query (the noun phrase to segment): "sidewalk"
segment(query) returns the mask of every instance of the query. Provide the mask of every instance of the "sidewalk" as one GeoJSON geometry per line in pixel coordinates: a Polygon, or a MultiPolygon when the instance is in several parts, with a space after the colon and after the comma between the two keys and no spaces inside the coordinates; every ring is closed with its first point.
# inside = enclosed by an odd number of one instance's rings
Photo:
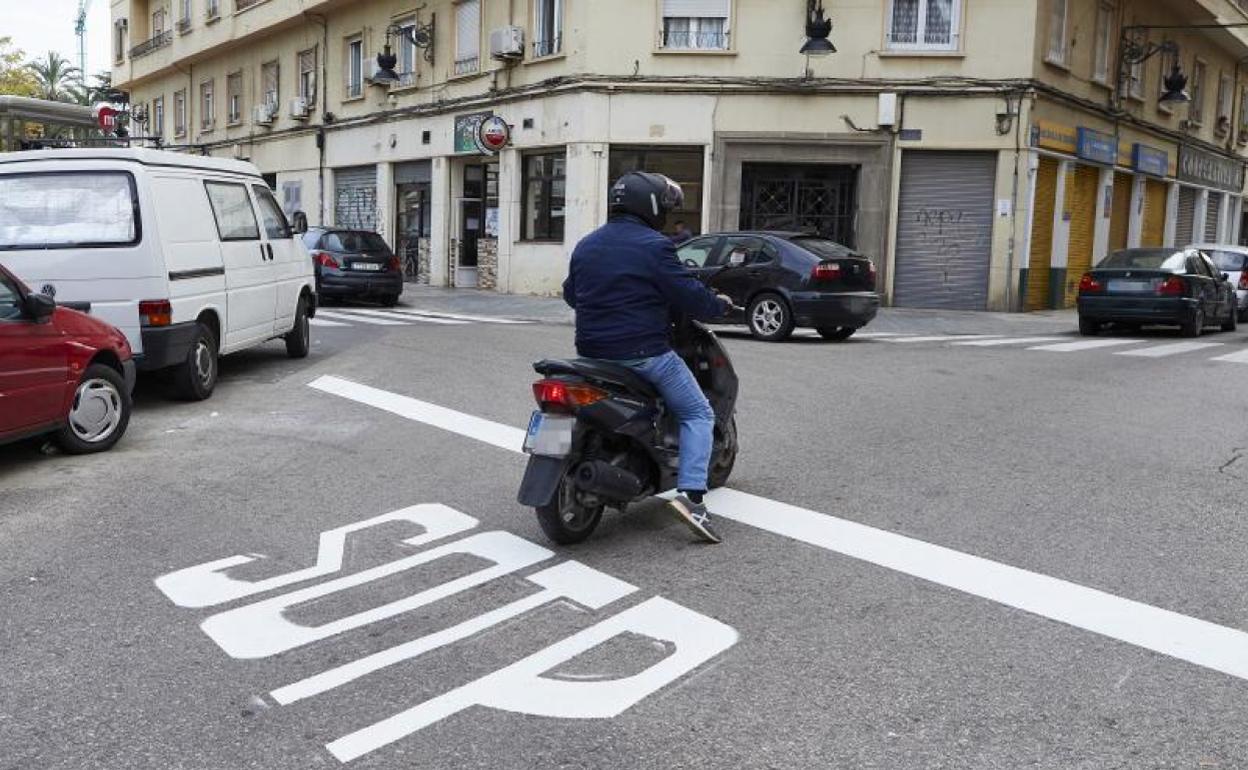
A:
{"type": "MultiPolygon", "coordinates": [[[[882,308],[874,321],[866,327],[866,331],[924,334],[960,334],[1049,335],[1074,332],[1078,327],[1075,310],[1048,311],[1028,313],[1003,313],[893,308],[882,308]]],[[[402,299],[403,305],[418,309],[457,314],[493,316],[551,324],[574,324],[574,312],[559,298],[504,294],[472,289],[450,289],[407,284],[402,299]]]]}

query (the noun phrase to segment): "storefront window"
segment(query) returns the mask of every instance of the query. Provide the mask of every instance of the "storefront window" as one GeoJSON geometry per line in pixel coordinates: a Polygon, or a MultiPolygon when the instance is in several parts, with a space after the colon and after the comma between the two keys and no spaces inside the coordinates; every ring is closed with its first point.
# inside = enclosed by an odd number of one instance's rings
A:
{"type": "Polygon", "coordinates": [[[684,195],[684,207],[668,216],[668,228],[674,232],[676,222],[683,221],[694,234],[701,233],[703,169],[704,151],[702,147],[662,148],[612,146],[609,159],[609,183],[613,183],[629,171],[643,171],[664,174],[681,185],[684,195]]]}
{"type": "Polygon", "coordinates": [[[523,161],[524,194],[523,199],[523,239],[528,240],[562,241],[564,237],[565,219],[566,153],[561,150],[557,152],[527,155],[523,161]]]}

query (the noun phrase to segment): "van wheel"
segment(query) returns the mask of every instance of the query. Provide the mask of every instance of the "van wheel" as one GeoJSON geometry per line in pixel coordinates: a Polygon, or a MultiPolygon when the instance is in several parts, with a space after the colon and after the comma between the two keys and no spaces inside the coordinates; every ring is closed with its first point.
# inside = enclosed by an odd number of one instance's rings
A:
{"type": "Polygon", "coordinates": [[[179,397],[185,400],[196,401],[204,400],[210,397],[215,387],[218,373],[217,343],[210,329],[202,323],[198,323],[185,360],[174,368],[174,387],[179,397]]]}
{"type": "Polygon", "coordinates": [[[131,414],[132,402],[122,376],[114,368],[101,364],[93,364],[86,369],[76,389],[64,425],[55,436],[56,442],[66,454],[86,454],[108,450],[119,441],[126,431],[131,414]]]}
{"type": "Polygon", "coordinates": [[[310,323],[307,311],[307,300],[306,296],[301,296],[298,302],[294,325],[291,331],[284,336],[284,340],[288,357],[295,359],[306,358],[310,350],[310,323]]]}

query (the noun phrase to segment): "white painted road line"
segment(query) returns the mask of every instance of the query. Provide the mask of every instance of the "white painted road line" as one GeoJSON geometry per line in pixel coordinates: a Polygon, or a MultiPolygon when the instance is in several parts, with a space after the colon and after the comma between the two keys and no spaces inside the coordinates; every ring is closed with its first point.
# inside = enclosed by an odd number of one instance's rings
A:
{"type": "Polygon", "coordinates": [[[1220,347],[1224,343],[1214,342],[1181,342],[1170,344],[1148,347],[1142,349],[1116,352],[1115,355],[1151,358],[1158,358],[1181,354],[1211,348],[1220,347]]]}
{"type": "Polygon", "coordinates": [[[1243,364],[1248,362],[1248,351],[1243,351],[1216,357],[1210,360],[1216,361],[1243,364]]]}
{"type": "MultiPolygon", "coordinates": [[[[325,320],[318,317],[309,319],[310,324],[315,327],[323,327],[327,328],[338,327],[349,327],[351,324],[325,320]]],[[[319,311],[318,316],[322,314],[319,311]]]]}
{"type": "Polygon", "coordinates": [[[1066,338],[1060,337],[1018,337],[1014,338],[992,339],[957,342],[951,343],[955,346],[971,346],[984,347],[1014,345],[1035,344],[1059,341],[1066,338]]]}
{"type": "MultiPolygon", "coordinates": [[[[1248,633],[1062,580],[802,508],[724,488],[710,494],[711,508],[724,518],[906,574],[1243,679],[1248,679],[1248,633]]],[[[520,451],[523,431],[334,377],[321,377],[312,387],[516,452],[520,451]]],[[[1139,340],[1098,340],[1125,343],[1139,340]]]]}
{"type": "Polygon", "coordinates": [[[408,397],[331,376],[322,376],[309,385],[313,388],[386,411],[408,419],[420,422],[501,448],[521,453],[525,434],[524,430],[486,420],[408,397]]]}
{"type": "Polygon", "coordinates": [[[884,332],[858,332],[853,335],[853,338],[858,339],[867,339],[904,337],[909,335],[904,333],[884,332]]]}
{"type": "Polygon", "coordinates": [[[504,325],[528,325],[534,322],[523,320],[519,320],[497,317],[446,313],[409,308],[394,308],[393,312],[409,315],[473,322],[488,323],[504,325]]]}
{"type": "Polygon", "coordinates": [[[371,317],[382,318],[410,323],[424,323],[440,325],[470,325],[468,321],[422,316],[391,311],[386,311],[362,308],[353,308],[348,311],[339,311],[344,314],[360,314],[371,317]]]}
{"type": "Polygon", "coordinates": [[[933,335],[931,336],[899,337],[893,338],[887,338],[883,341],[898,343],[913,343],[936,342],[962,341],[995,338],[1000,335],[933,335]]]}
{"type": "Polygon", "coordinates": [[[1145,341],[1138,339],[1094,339],[1050,345],[1031,347],[1027,349],[1051,352],[1076,352],[1093,349],[1132,344],[1138,344],[1145,341]]]}
{"type": "Polygon", "coordinates": [[[410,324],[406,321],[402,321],[390,320],[351,315],[344,313],[334,312],[318,309],[317,313],[318,317],[325,317],[339,321],[344,321],[369,325],[388,326],[403,326],[410,324]]]}

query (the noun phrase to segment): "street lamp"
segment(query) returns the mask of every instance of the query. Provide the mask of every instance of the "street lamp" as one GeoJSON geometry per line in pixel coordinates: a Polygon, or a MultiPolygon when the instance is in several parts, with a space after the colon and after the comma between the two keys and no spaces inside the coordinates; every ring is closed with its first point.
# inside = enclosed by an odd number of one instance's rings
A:
{"type": "Polygon", "coordinates": [[[1142,43],[1136,40],[1128,33],[1147,28],[1139,27],[1128,27],[1123,30],[1120,47],[1118,87],[1116,91],[1116,99],[1120,104],[1125,84],[1132,78],[1131,69],[1161,52],[1173,55],[1171,72],[1163,77],[1163,92],[1159,99],[1160,103],[1179,103],[1191,101],[1186,89],[1188,78],[1182,71],[1179,61],[1179,47],[1173,40],[1157,43],[1146,41],[1142,43]]]}
{"type": "Polygon", "coordinates": [[[383,51],[376,56],[378,71],[371,77],[374,84],[389,85],[400,82],[400,76],[396,71],[398,60],[391,47],[392,37],[401,37],[417,48],[424,49],[424,59],[431,65],[434,61],[434,36],[436,15],[431,18],[428,25],[416,25],[402,26],[392,24],[386,28],[383,51]]]}
{"type": "Polygon", "coordinates": [[[822,0],[808,0],[808,5],[806,25],[806,33],[807,39],[800,49],[800,53],[807,56],[825,56],[836,52],[836,49],[829,39],[833,26],[831,20],[826,18],[822,0]]]}

